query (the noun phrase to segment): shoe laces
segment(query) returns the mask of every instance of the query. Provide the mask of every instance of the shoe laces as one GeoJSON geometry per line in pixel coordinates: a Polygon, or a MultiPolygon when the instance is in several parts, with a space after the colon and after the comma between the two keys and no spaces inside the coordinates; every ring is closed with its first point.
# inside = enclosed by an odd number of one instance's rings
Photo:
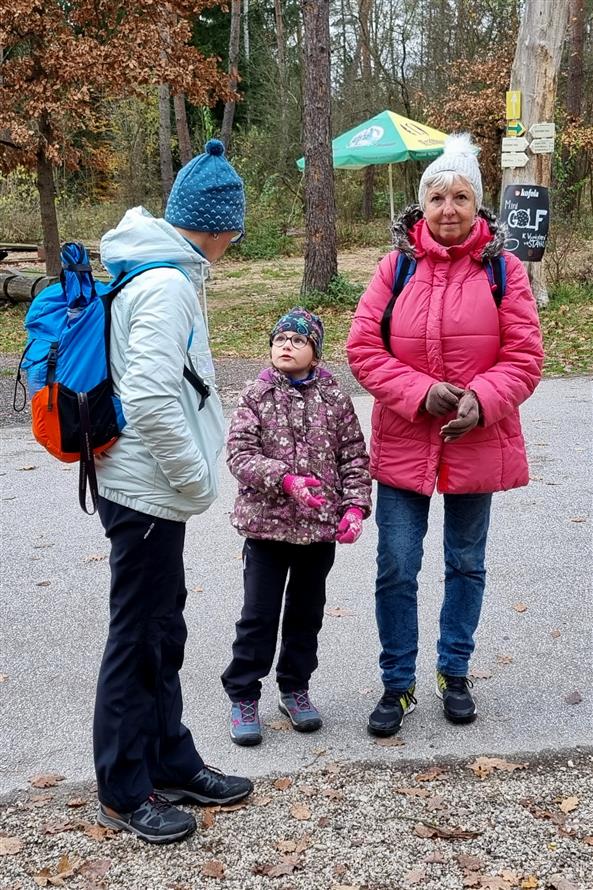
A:
{"type": "Polygon", "coordinates": [[[473,682],[468,677],[462,676],[455,676],[443,675],[445,679],[447,688],[453,691],[462,693],[469,689],[473,688],[473,682]]]}
{"type": "Polygon", "coordinates": [[[238,703],[241,715],[241,721],[244,723],[253,723],[257,722],[257,701],[240,701],[238,703]]]}
{"type": "Polygon", "coordinates": [[[412,692],[409,690],[398,691],[394,690],[386,690],[382,697],[381,702],[386,705],[395,704],[399,702],[403,699],[405,703],[405,707],[408,707],[410,703],[417,704],[417,700],[412,692]]]}
{"type": "Polygon", "coordinates": [[[293,692],[293,694],[298,710],[303,711],[312,710],[312,705],[309,698],[308,690],[301,690],[293,692]]]}
{"type": "Polygon", "coordinates": [[[152,792],[147,799],[148,803],[159,813],[163,813],[170,809],[172,805],[166,798],[156,792],[152,792]]]}

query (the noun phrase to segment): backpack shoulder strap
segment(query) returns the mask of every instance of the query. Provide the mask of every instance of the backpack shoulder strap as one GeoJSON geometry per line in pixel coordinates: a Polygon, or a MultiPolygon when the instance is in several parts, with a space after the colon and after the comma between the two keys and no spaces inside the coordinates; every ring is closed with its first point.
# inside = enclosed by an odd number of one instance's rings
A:
{"type": "Polygon", "coordinates": [[[506,288],[506,262],[504,256],[500,254],[485,262],[484,267],[489,280],[494,301],[497,307],[499,307],[505,294],[506,288]]]}
{"type": "Polygon", "coordinates": [[[185,269],[178,265],[171,262],[155,261],[153,262],[145,263],[138,266],[125,273],[118,275],[108,286],[107,295],[110,299],[114,297],[129,283],[136,277],[144,272],[158,268],[167,268],[174,269],[180,272],[189,280],[189,276],[185,269]]]}
{"type": "Polygon", "coordinates": [[[385,308],[380,324],[381,335],[385,348],[391,353],[390,337],[391,327],[391,320],[395,303],[403,289],[414,273],[416,266],[416,261],[400,251],[396,261],[394,280],[392,288],[392,294],[390,299],[385,308]]]}

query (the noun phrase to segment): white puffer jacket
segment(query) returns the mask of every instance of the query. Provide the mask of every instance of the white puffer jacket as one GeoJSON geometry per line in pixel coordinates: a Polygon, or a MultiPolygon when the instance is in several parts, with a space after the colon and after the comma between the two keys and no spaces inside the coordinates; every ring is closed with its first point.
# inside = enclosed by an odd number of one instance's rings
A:
{"type": "Polygon", "coordinates": [[[111,501],[157,517],[181,521],[206,510],[218,495],[217,458],[224,441],[224,422],[220,401],[214,386],[214,371],[206,327],[197,294],[204,291],[205,272],[209,264],[204,257],[165,220],[156,218],[140,207],[128,211],[116,228],[108,232],[101,241],[101,260],[113,277],[146,262],[171,262],[184,269],[156,268],[138,275],[114,298],[111,314],[111,367],[115,392],[121,399],[126,425],[116,444],[96,461],[100,495],[111,501]],[[183,377],[184,363],[210,385],[210,394],[201,410],[199,393],[183,377]]]}

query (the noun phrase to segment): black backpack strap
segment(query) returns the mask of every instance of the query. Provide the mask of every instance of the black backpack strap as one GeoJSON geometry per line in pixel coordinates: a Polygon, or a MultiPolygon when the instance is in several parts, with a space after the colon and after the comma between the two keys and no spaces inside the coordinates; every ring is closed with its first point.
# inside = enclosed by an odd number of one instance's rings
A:
{"type": "Polygon", "coordinates": [[[96,512],[98,504],[98,487],[92,442],[92,431],[87,394],[86,392],[78,392],[78,401],[80,428],[79,490],[79,502],[82,509],[88,515],[92,515],[96,512]],[[87,493],[87,483],[90,491],[93,509],[89,510],[86,503],[87,493]]]}
{"type": "Polygon", "coordinates": [[[388,352],[392,352],[390,343],[391,325],[391,320],[395,303],[407,281],[413,272],[415,267],[415,261],[401,251],[397,257],[394,280],[391,297],[384,311],[380,324],[381,336],[385,347],[388,352]]]}
{"type": "Polygon", "coordinates": [[[206,400],[210,394],[210,388],[206,382],[198,375],[191,371],[188,367],[184,365],[183,376],[191,385],[196,391],[200,397],[200,401],[198,410],[200,411],[204,406],[206,400]]]}
{"type": "Polygon", "coordinates": [[[500,307],[506,288],[506,264],[504,256],[500,254],[485,262],[485,267],[491,287],[493,298],[497,308],[500,307]]]}

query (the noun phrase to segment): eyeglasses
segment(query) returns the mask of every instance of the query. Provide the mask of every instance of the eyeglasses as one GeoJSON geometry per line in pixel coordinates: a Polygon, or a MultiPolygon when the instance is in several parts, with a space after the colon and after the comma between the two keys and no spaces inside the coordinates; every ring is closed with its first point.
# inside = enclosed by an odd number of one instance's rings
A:
{"type": "Polygon", "coordinates": [[[242,231],[232,239],[231,238],[230,245],[238,245],[243,240],[245,236],[245,232],[242,231]]]}
{"type": "Polygon", "coordinates": [[[296,349],[302,349],[309,343],[308,338],[299,334],[294,334],[290,337],[284,333],[279,333],[272,338],[272,345],[279,347],[283,346],[287,341],[290,342],[291,346],[296,349]]]}

